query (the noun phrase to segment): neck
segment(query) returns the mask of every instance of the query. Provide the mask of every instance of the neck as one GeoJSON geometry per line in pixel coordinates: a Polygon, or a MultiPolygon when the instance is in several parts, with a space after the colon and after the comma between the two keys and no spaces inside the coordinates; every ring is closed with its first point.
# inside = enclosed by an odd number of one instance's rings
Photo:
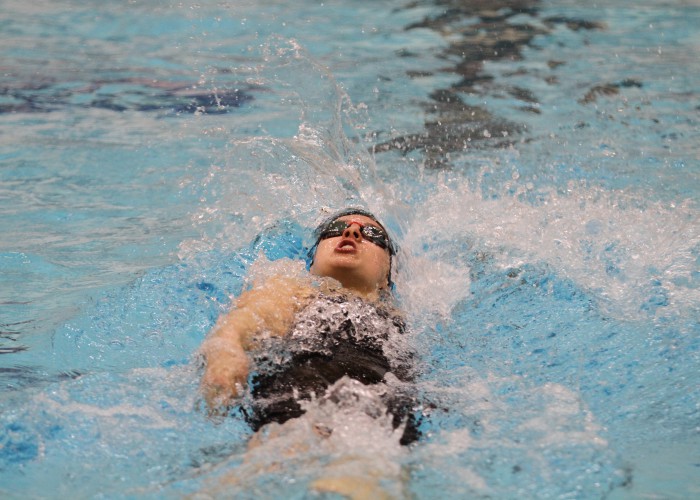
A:
{"type": "Polygon", "coordinates": [[[356,283],[346,280],[341,281],[334,278],[330,281],[326,280],[322,281],[321,289],[327,292],[336,293],[350,293],[361,297],[364,299],[371,301],[377,301],[380,299],[382,289],[377,287],[368,287],[362,283],[356,283]]]}
{"type": "Polygon", "coordinates": [[[358,295],[367,300],[375,302],[379,300],[380,296],[380,290],[376,288],[369,290],[350,287],[344,287],[352,293],[358,295]]]}

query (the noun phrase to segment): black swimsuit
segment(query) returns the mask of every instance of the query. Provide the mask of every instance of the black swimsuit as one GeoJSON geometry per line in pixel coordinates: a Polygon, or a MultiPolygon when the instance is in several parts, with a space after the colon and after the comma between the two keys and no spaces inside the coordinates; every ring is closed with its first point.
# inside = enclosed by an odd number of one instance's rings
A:
{"type": "MultiPolygon", "coordinates": [[[[264,340],[262,349],[255,349],[252,354],[257,370],[252,379],[252,404],[244,411],[254,431],[270,422],[282,423],[305,413],[298,400],[324,395],[330,386],[345,376],[367,385],[382,384],[388,371],[402,382],[410,382],[413,378],[409,367],[411,354],[402,344],[405,325],[401,318],[391,315],[386,309],[353,296],[320,294],[295,316],[295,325],[288,336],[264,340]],[[391,350],[392,354],[387,356],[386,350],[391,350]]],[[[382,399],[393,419],[394,428],[407,422],[400,444],[407,444],[418,439],[416,419],[413,413],[414,398],[396,390],[386,390],[382,399]]]]}

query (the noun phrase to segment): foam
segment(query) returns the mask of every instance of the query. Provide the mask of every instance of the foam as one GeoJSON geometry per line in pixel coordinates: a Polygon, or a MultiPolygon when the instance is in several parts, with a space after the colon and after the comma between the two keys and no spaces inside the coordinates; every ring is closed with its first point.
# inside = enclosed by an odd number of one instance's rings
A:
{"type": "MultiPolygon", "coordinates": [[[[495,197],[485,197],[479,187],[466,180],[440,183],[417,209],[414,219],[409,225],[406,247],[424,249],[408,259],[410,286],[421,279],[426,260],[448,259],[448,263],[431,264],[437,272],[430,286],[444,302],[427,292],[422,292],[426,310],[448,309],[464,297],[463,289],[470,284],[462,276],[469,270],[463,258],[466,247],[473,246],[472,253],[485,252],[502,268],[517,267],[525,263],[544,262],[594,295],[608,313],[621,317],[637,317],[641,309],[659,315],[696,307],[700,300],[698,281],[698,252],[700,248],[700,230],[697,207],[688,200],[676,203],[646,202],[644,193],[569,185],[565,193],[544,187],[535,194],[532,184],[509,186],[514,193],[495,197]],[[449,272],[440,274],[441,266],[449,272]]],[[[419,302],[411,297],[411,304],[419,302]]]]}

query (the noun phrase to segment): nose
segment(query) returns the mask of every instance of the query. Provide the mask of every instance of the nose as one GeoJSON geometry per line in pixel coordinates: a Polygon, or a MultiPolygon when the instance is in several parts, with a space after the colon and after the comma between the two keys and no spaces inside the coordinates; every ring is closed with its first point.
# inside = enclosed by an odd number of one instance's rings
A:
{"type": "Polygon", "coordinates": [[[343,232],[343,237],[348,238],[353,238],[358,241],[362,239],[361,226],[356,223],[351,223],[343,232]]]}

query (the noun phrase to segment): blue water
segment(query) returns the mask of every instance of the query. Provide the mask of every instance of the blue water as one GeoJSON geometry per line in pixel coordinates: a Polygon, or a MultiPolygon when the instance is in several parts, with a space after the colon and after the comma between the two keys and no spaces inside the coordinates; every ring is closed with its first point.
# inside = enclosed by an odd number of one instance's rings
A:
{"type": "MultiPolygon", "coordinates": [[[[700,496],[700,228],[697,203],[700,193],[700,62],[700,5],[693,1],[579,3],[570,0],[503,2],[484,7],[436,2],[202,2],[109,4],[71,0],[31,2],[8,0],[0,8],[3,56],[0,71],[0,496],[11,498],[169,498],[178,496],[301,498],[318,496],[310,486],[330,462],[358,455],[387,477],[404,478],[385,487],[399,496],[462,498],[690,498],[700,496]],[[279,258],[302,259],[311,229],[327,209],[360,202],[378,213],[398,237],[397,292],[408,315],[421,374],[418,386],[424,404],[423,439],[410,449],[358,420],[346,420],[353,433],[322,442],[301,422],[256,449],[247,449],[251,433],[239,415],[211,420],[201,408],[195,351],[215,320],[244,285],[254,263],[266,270],[279,258]]],[[[329,419],[345,417],[312,408],[309,414],[329,419]]]]}

